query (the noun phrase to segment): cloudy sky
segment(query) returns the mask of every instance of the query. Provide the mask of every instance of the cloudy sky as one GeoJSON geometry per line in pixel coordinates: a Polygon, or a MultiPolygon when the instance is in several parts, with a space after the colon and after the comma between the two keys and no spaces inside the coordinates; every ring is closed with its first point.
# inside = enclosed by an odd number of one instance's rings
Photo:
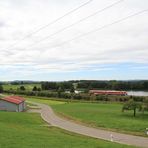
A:
{"type": "Polygon", "coordinates": [[[148,79],[148,11],[145,11],[135,16],[120,22],[113,25],[108,25],[144,10],[148,10],[148,1],[146,0],[99,0],[20,0],[0,0],[0,81],[7,80],[55,80],[88,79],[120,79],[124,80],[135,79],[148,79]],[[56,19],[62,16],[84,4],[87,3],[86,5],[69,14],[55,22],[56,19]],[[37,32],[36,31],[44,25],[49,26],[37,32]]]}

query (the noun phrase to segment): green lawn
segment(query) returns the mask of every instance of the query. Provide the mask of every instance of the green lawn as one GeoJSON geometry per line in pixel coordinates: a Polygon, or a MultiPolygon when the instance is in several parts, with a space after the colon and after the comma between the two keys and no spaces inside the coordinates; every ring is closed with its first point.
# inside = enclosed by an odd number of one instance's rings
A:
{"type": "Polygon", "coordinates": [[[0,148],[74,148],[78,147],[79,148],[86,148],[84,147],[91,148],[133,148],[135,147],[123,145],[115,143],[107,142],[107,141],[95,139],[67,132],[58,128],[43,126],[47,124],[40,118],[39,114],[31,113],[24,113],[4,112],[0,112],[0,148]]]}
{"type": "Polygon", "coordinates": [[[28,84],[16,85],[8,84],[4,84],[3,86],[4,90],[11,90],[9,89],[17,90],[17,89],[21,87],[19,86],[23,86],[27,89],[25,90],[32,90],[34,86],[39,87],[37,88],[41,88],[41,84],[28,84]]]}
{"type": "Polygon", "coordinates": [[[122,109],[122,105],[120,104],[115,104],[111,103],[106,104],[100,103],[67,103],[61,102],[54,103],[56,102],[55,100],[53,104],[51,100],[34,99],[30,99],[33,101],[36,101],[50,105],[51,105],[54,110],[64,116],[87,124],[93,126],[99,127],[116,131],[128,133],[136,135],[139,135],[146,136],[145,133],[145,128],[147,128],[148,126],[148,113],[143,114],[137,112],[137,116],[135,117],[133,117],[133,112],[131,111],[127,111],[123,113],[121,110],[122,109]]]}
{"type": "Polygon", "coordinates": [[[45,99],[41,97],[28,97],[27,95],[27,99],[24,95],[24,98],[30,101],[36,102],[39,103],[43,103],[49,105],[56,105],[65,104],[68,102],[53,100],[55,99],[51,100],[47,99],[48,98],[45,99]]]}

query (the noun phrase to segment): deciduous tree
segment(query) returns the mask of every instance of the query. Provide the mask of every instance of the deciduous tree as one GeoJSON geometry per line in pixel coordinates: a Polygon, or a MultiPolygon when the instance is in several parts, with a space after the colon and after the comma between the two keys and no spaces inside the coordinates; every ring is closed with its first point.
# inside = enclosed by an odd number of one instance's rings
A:
{"type": "Polygon", "coordinates": [[[133,100],[130,100],[124,104],[122,110],[123,111],[128,110],[132,110],[135,112],[133,114],[135,118],[136,115],[136,110],[139,109],[139,112],[141,110],[142,106],[142,104],[133,100]]]}

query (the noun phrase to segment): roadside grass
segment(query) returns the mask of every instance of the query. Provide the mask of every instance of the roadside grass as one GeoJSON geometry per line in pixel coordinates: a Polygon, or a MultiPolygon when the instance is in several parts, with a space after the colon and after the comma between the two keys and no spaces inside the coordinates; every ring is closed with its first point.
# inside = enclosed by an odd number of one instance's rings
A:
{"type": "Polygon", "coordinates": [[[110,103],[73,103],[69,103],[57,101],[49,100],[44,100],[40,98],[34,99],[36,98],[31,98],[32,101],[47,104],[51,106],[54,110],[56,112],[60,115],[69,119],[70,119],[87,124],[89,126],[97,127],[114,131],[126,133],[134,135],[146,136],[145,131],[146,128],[148,128],[148,113],[142,114],[143,113],[137,111],[137,113],[136,117],[133,117],[133,112],[131,111],[122,112],[122,104],[110,103]]]}
{"type": "Polygon", "coordinates": [[[53,127],[47,127],[45,122],[43,121],[39,115],[40,114],[32,113],[28,113],[4,112],[0,112],[0,147],[3,148],[53,148],[77,148],[75,147],[82,148],[86,148],[84,147],[91,148],[136,148],[133,146],[129,146],[116,143],[114,143],[102,140],[95,139],[88,137],[75,134],[66,131],[53,127]]]}
{"type": "Polygon", "coordinates": [[[27,105],[30,106],[37,106],[37,105],[30,102],[27,102],[27,105]]]}
{"type": "Polygon", "coordinates": [[[11,90],[16,90],[20,88],[20,86],[24,86],[27,91],[28,89],[28,91],[33,89],[34,85],[35,86],[39,88],[41,88],[41,84],[21,84],[17,85],[9,84],[4,84],[3,86],[4,90],[8,90],[13,89],[11,90]]]}
{"type": "Polygon", "coordinates": [[[38,97],[39,98],[31,97],[27,97],[29,96],[25,97],[25,99],[26,97],[28,101],[36,102],[39,103],[43,103],[49,105],[55,105],[66,104],[67,102],[62,101],[58,101],[54,100],[44,99],[41,97],[42,98],[38,97]]]}

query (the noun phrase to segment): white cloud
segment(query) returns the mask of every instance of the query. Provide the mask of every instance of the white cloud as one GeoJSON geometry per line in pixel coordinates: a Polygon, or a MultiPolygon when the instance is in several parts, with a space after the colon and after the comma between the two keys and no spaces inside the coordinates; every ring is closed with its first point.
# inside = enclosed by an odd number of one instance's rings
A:
{"type": "Polygon", "coordinates": [[[148,8],[148,2],[145,0],[142,2],[138,0],[126,0],[112,8],[99,14],[56,35],[43,42],[38,44],[39,40],[79,20],[80,19],[89,15],[97,10],[112,4],[116,0],[95,0],[91,3],[80,10],[66,17],[62,20],[29,38],[21,42],[15,46],[10,46],[17,42],[32,31],[37,29],[38,27],[46,24],[70,10],[87,1],[84,0],[69,1],[67,0],[62,1],[58,0],[54,1],[50,0],[26,0],[22,1],[18,0],[11,1],[11,0],[0,1],[1,12],[0,17],[0,70],[4,69],[16,71],[14,73],[23,72],[29,74],[42,71],[46,73],[51,72],[56,72],[60,71],[64,72],[69,71],[75,71],[88,69],[93,70],[97,69],[94,64],[100,65],[100,66],[104,65],[104,70],[106,64],[113,64],[130,62],[133,63],[148,63],[148,46],[147,42],[148,34],[148,12],[147,12],[128,20],[84,37],[78,39],[58,47],[55,46],[74,37],[97,28],[133,13],[148,8]],[[35,43],[37,44],[34,46],[29,46],[35,43]]]}

